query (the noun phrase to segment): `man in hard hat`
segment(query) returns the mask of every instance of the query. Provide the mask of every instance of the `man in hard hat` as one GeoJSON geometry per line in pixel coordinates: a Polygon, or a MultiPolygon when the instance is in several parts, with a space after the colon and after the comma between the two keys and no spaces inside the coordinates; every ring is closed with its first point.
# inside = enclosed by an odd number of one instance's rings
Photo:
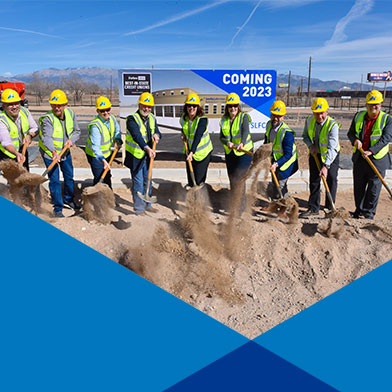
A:
{"type": "MultiPolygon", "coordinates": [[[[276,174],[283,197],[288,196],[287,182],[289,177],[295,173],[298,169],[298,158],[297,149],[294,138],[295,138],[295,133],[284,121],[284,117],[286,113],[286,107],[283,101],[278,100],[273,103],[270,109],[270,121],[267,122],[266,127],[266,131],[264,143],[272,143],[272,160],[270,170],[276,173],[276,174]]],[[[267,193],[272,199],[279,199],[279,193],[272,181],[268,186],[267,193]]]]}
{"type": "Polygon", "coordinates": [[[29,171],[28,158],[28,152],[26,149],[25,157],[22,153],[23,145],[26,144],[26,148],[31,143],[31,139],[38,134],[38,126],[28,110],[21,106],[21,99],[18,93],[11,89],[6,89],[1,93],[2,110],[0,113],[0,160],[7,159],[13,159],[22,164],[29,171]]]}
{"type": "Polygon", "coordinates": [[[86,143],[85,151],[94,176],[93,185],[98,183],[105,169],[109,169],[103,181],[112,189],[109,161],[113,151],[110,149],[116,144],[119,148],[122,144],[120,127],[116,119],[111,113],[111,102],[107,97],[101,96],[96,101],[96,110],[98,115],[96,117],[88,126],[88,135],[86,143]]]}
{"type": "Polygon", "coordinates": [[[368,219],[373,219],[375,215],[382,183],[365,158],[367,156],[373,163],[380,173],[382,177],[385,177],[386,170],[390,167],[391,163],[389,152],[389,144],[392,139],[392,117],[381,110],[383,99],[382,94],[376,90],[372,90],[366,97],[366,110],[357,112],[354,117],[347,135],[349,139],[354,147],[352,159],[353,164],[354,195],[356,208],[352,216],[356,218],[364,217],[368,219]],[[363,151],[363,157],[359,150],[361,147],[363,151]]]}
{"type": "MultiPolygon", "coordinates": [[[[138,196],[138,192],[144,195],[147,189],[148,167],[151,158],[155,158],[155,153],[153,150],[153,141],[158,143],[161,137],[155,116],[151,112],[154,105],[154,99],[151,93],[145,92],[140,95],[138,102],[138,110],[133,114],[127,117],[126,124],[127,124],[126,145],[126,156],[124,164],[130,169],[132,180],[132,190],[134,205],[134,210],[137,215],[144,215],[145,211],[152,212],[157,212],[157,210],[138,196]]],[[[151,186],[149,190],[151,194],[151,186]]]]}
{"type": "MultiPolygon", "coordinates": [[[[303,135],[303,139],[309,150],[309,182],[310,194],[308,202],[308,210],[300,215],[305,218],[318,215],[320,207],[320,186],[321,176],[325,177],[329,188],[333,202],[335,202],[337,190],[337,183],[339,164],[340,147],[339,140],[339,126],[337,122],[328,115],[329,105],[325,98],[316,98],[313,102],[312,107],[313,115],[308,116],[306,120],[303,135]],[[322,167],[320,171],[317,166],[315,156],[322,167]]],[[[325,207],[329,210],[333,209],[327,196],[325,197],[325,207]]]]}
{"type": "Polygon", "coordinates": [[[55,166],[48,172],[49,180],[49,188],[53,205],[55,217],[61,218],[64,217],[62,210],[65,207],[78,211],[81,207],[74,201],[74,186],[72,157],[70,153],[70,149],[80,137],[80,129],[74,111],[66,107],[68,102],[66,95],[63,91],[56,89],[51,94],[49,100],[52,109],[40,118],[40,127],[39,144],[42,157],[47,168],[54,160],[60,164],[55,166]],[[64,199],[62,195],[62,189],[60,180],[59,165],[64,178],[64,199]],[[59,154],[65,146],[69,148],[64,153],[60,158],[59,154]]]}

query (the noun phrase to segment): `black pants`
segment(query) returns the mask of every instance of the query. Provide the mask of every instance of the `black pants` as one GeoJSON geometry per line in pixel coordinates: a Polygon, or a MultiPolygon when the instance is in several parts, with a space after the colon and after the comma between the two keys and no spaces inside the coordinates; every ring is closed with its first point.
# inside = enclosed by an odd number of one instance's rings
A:
{"type": "MultiPolygon", "coordinates": [[[[195,177],[196,183],[196,185],[200,185],[200,184],[205,182],[206,180],[208,167],[211,159],[211,156],[212,152],[210,152],[207,156],[207,157],[200,161],[197,161],[194,159],[191,161],[195,177]]],[[[189,186],[193,186],[193,183],[190,174],[189,165],[187,161],[186,163],[186,168],[187,172],[188,184],[189,186]]]]}
{"type": "Polygon", "coordinates": [[[234,151],[229,152],[231,153],[225,155],[225,160],[229,179],[230,183],[230,188],[233,190],[236,186],[239,183],[246,173],[252,161],[252,156],[246,154],[239,156],[235,155],[234,151]]]}
{"type": "MultiPolygon", "coordinates": [[[[354,194],[356,210],[357,215],[362,215],[368,218],[373,218],[376,212],[379,197],[382,186],[382,182],[373,171],[368,163],[360,155],[353,166],[354,194]]],[[[382,177],[385,177],[386,170],[379,170],[382,177]]]]}
{"type": "MultiPolygon", "coordinates": [[[[24,167],[29,171],[28,151],[29,150],[26,150],[25,157],[25,162],[23,163],[23,167],[24,167]]],[[[11,159],[16,161],[16,158],[13,159],[11,158],[1,151],[0,152],[0,161],[3,160],[7,159],[11,159]]],[[[22,151],[23,145],[22,145],[19,150],[20,154],[22,151]]]]}
{"type": "MultiPolygon", "coordinates": [[[[320,172],[317,167],[314,157],[311,154],[309,157],[309,181],[310,195],[308,203],[308,207],[311,211],[315,212],[319,212],[320,206],[320,188],[321,178],[319,175],[320,172]]],[[[337,191],[338,179],[339,159],[340,153],[338,153],[335,159],[328,170],[327,181],[328,186],[332,197],[333,202],[335,203],[337,191]]],[[[325,199],[325,207],[329,209],[332,208],[326,194],[325,199]]],[[[321,165],[322,163],[320,154],[316,154],[321,165]]]]}
{"type": "MultiPolygon", "coordinates": [[[[93,181],[93,185],[95,185],[99,182],[102,175],[104,171],[104,166],[103,162],[95,157],[89,156],[91,155],[86,154],[89,163],[94,177],[93,181]]],[[[111,175],[111,171],[109,170],[106,175],[103,181],[106,184],[112,189],[111,175]]],[[[108,163],[110,161],[111,155],[107,158],[108,163]]]]}

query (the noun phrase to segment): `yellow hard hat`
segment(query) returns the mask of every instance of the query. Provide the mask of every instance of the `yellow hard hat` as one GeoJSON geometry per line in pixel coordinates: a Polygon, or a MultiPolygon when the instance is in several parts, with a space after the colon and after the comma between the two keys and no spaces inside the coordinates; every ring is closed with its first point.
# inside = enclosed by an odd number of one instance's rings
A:
{"type": "Polygon", "coordinates": [[[330,108],[329,107],[327,100],[323,98],[316,98],[313,102],[311,108],[314,113],[321,113],[326,111],[330,108]]]}
{"type": "Polygon", "coordinates": [[[56,104],[60,105],[68,103],[68,101],[66,95],[62,90],[57,89],[53,91],[50,96],[49,101],[50,104],[56,104]]]}
{"type": "Polygon", "coordinates": [[[107,97],[101,96],[96,100],[96,109],[100,110],[103,109],[108,109],[112,106],[110,101],[107,97]]]}
{"type": "Polygon", "coordinates": [[[19,95],[15,90],[11,89],[8,88],[3,91],[1,95],[1,101],[4,103],[11,103],[20,102],[21,100],[20,96],[19,95]]]}
{"type": "Polygon", "coordinates": [[[138,103],[148,106],[154,106],[154,99],[152,95],[153,94],[147,93],[149,92],[145,92],[141,94],[139,98],[138,103]]]}
{"type": "Polygon", "coordinates": [[[240,104],[240,100],[239,96],[235,93],[230,93],[226,98],[226,104],[240,104]]]}
{"type": "Polygon", "coordinates": [[[274,102],[270,109],[270,112],[278,116],[282,116],[286,114],[286,107],[283,101],[279,100],[278,100],[274,102]]]}
{"type": "Polygon", "coordinates": [[[383,94],[376,90],[373,90],[369,92],[366,97],[366,103],[369,104],[377,104],[383,102],[383,94]]]}
{"type": "Polygon", "coordinates": [[[188,95],[186,99],[185,104],[193,104],[200,105],[200,100],[197,94],[193,93],[192,93],[188,95]]]}

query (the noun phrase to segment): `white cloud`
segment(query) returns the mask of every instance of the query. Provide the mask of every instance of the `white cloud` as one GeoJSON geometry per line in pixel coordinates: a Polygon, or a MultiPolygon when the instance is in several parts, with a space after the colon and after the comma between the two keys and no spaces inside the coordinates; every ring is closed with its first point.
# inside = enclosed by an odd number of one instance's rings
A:
{"type": "Polygon", "coordinates": [[[255,7],[253,9],[248,17],[243,24],[239,27],[237,31],[232,38],[231,43],[229,44],[229,48],[233,44],[235,39],[238,35],[248,23],[259,6],[262,0],[259,0],[255,7]]]}
{"type": "Polygon", "coordinates": [[[6,27],[0,26],[0,29],[3,30],[17,32],[32,34],[54,38],[61,38],[62,40],[62,37],[57,36],[35,31],[20,29],[6,27]]]}
{"type": "Polygon", "coordinates": [[[360,18],[364,15],[370,11],[374,4],[374,0],[356,0],[353,6],[350,10],[344,17],[340,19],[336,25],[331,39],[326,42],[326,46],[333,44],[344,41],[346,38],[345,30],[348,24],[355,20],[360,18]]]}
{"type": "Polygon", "coordinates": [[[167,25],[172,23],[189,17],[200,13],[205,11],[209,9],[220,5],[232,0],[220,0],[196,9],[179,14],[175,15],[172,17],[161,21],[151,25],[149,25],[143,28],[122,34],[126,36],[139,34],[148,31],[152,30],[159,27],[167,25]]]}

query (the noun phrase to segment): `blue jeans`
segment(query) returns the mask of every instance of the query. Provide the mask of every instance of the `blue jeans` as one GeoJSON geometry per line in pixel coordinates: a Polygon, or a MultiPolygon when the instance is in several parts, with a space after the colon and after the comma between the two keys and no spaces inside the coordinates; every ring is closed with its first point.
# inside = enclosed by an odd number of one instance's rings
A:
{"type": "MultiPolygon", "coordinates": [[[[132,190],[134,205],[134,209],[137,213],[145,211],[147,209],[151,208],[151,204],[147,203],[138,196],[137,191],[144,195],[146,194],[147,183],[148,175],[148,166],[150,161],[149,158],[145,157],[141,159],[138,159],[132,156],[130,158],[130,171],[132,179],[132,190]]],[[[149,193],[148,196],[151,196],[152,189],[150,185],[149,193]]]]}
{"type": "MultiPolygon", "coordinates": [[[[87,158],[90,165],[94,177],[93,181],[93,185],[95,185],[99,182],[102,175],[104,171],[104,165],[102,161],[102,160],[96,158],[89,155],[87,155],[87,158]]],[[[109,170],[105,177],[103,181],[106,184],[111,188],[112,188],[111,178],[111,174],[110,170],[109,170]]],[[[107,160],[108,162],[110,158],[110,155],[107,160]]]]}
{"type": "MultiPolygon", "coordinates": [[[[63,201],[61,185],[59,165],[56,164],[48,173],[49,181],[49,188],[54,208],[54,212],[61,212],[64,206],[63,201]]],[[[74,201],[74,191],[73,168],[72,159],[71,154],[68,154],[65,160],[60,162],[60,167],[63,174],[64,180],[64,200],[67,204],[74,201]]],[[[43,157],[44,162],[47,168],[52,162],[52,159],[50,159],[43,157]]]]}

